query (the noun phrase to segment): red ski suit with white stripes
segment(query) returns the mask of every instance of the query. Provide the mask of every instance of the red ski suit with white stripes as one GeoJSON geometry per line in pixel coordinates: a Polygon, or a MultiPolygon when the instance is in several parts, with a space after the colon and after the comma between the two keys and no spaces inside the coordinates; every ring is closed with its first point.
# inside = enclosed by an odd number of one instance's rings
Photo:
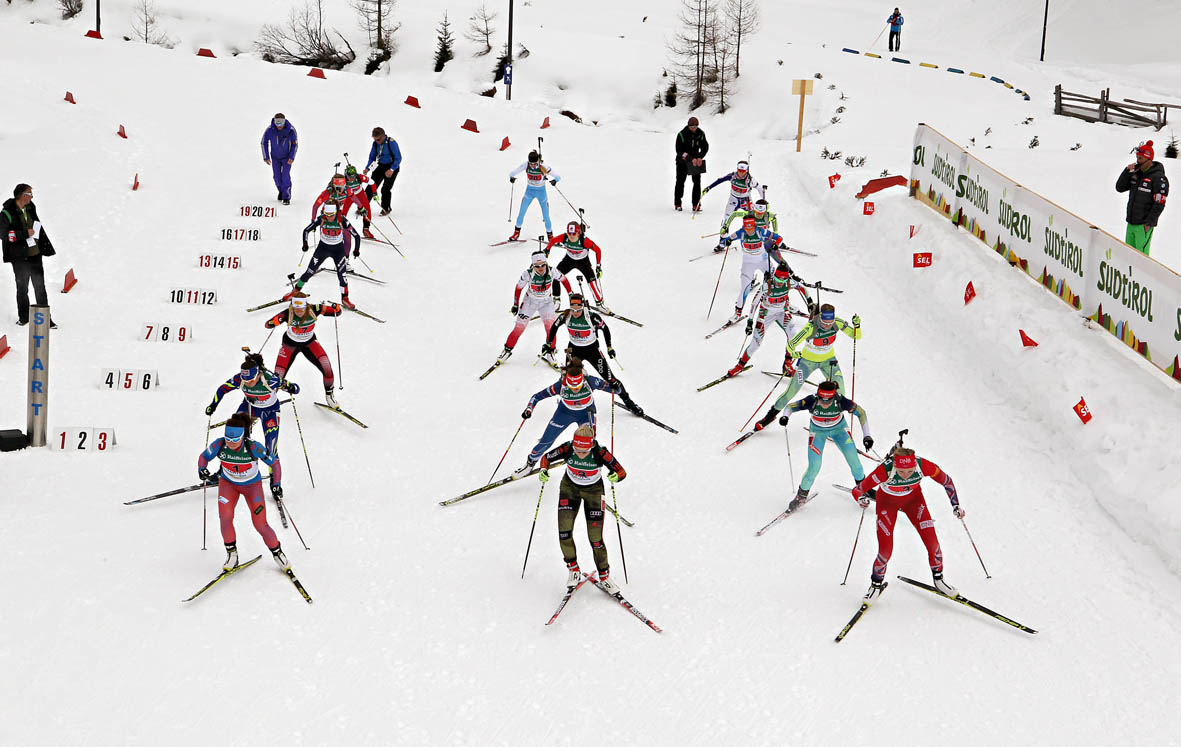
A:
{"type": "Polygon", "coordinates": [[[899,510],[904,513],[917,530],[927,549],[932,572],[941,574],[943,569],[941,550],[932,519],[920,486],[921,477],[928,477],[942,484],[953,506],[958,506],[958,498],[953,480],[932,461],[916,457],[917,469],[911,477],[903,478],[895,473],[892,460],[888,458],[854,488],[853,497],[858,500],[869,489],[876,488],[876,506],[878,554],[873,567],[872,580],[878,582],[884,579],[888,562],[892,554],[896,517],[899,510]]]}

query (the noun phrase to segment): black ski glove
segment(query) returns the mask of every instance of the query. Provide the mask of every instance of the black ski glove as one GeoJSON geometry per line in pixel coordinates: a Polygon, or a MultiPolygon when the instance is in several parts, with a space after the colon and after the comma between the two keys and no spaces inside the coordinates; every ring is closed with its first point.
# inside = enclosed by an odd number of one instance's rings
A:
{"type": "Polygon", "coordinates": [[[864,447],[867,451],[873,448],[874,440],[871,436],[865,436],[863,439],[863,443],[864,447]]]}
{"type": "Polygon", "coordinates": [[[516,179],[516,177],[509,177],[510,183],[515,183],[516,179]]]}
{"type": "Polygon", "coordinates": [[[513,315],[517,315],[519,310],[519,305],[514,303],[511,307],[510,312],[513,315]]]}
{"type": "Polygon", "coordinates": [[[211,417],[215,410],[216,406],[215,404],[211,404],[205,408],[205,414],[211,417]]]}
{"type": "Polygon", "coordinates": [[[530,419],[532,412],[532,407],[527,407],[522,413],[522,419],[530,419]]]}
{"type": "Polygon", "coordinates": [[[273,496],[277,500],[281,500],[283,497],[283,490],[281,486],[273,483],[270,487],[271,492],[273,496]]]}
{"type": "Polygon", "coordinates": [[[198,469],[198,473],[199,479],[203,482],[208,483],[211,478],[211,474],[206,467],[202,467],[198,469]]]}

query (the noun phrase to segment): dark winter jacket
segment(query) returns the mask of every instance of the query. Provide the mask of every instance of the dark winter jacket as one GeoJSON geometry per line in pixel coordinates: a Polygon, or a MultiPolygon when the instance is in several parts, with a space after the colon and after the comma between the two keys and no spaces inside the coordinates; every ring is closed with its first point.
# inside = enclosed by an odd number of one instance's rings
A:
{"type": "Polygon", "coordinates": [[[695,133],[686,126],[677,134],[675,145],[675,160],[679,162],[683,161],[688,162],[694,159],[705,157],[710,148],[703,130],[699,127],[695,133]]]}
{"type": "MultiPolygon", "coordinates": [[[[24,261],[29,258],[27,242],[28,235],[27,230],[32,227],[33,222],[39,221],[35,205],[31,201],[27,208],[29,225],[25,225],[15,198],[9,198],[0,209],[0,242],[2,246],[3,262],[24,261]]],[[[56,253],[43,227],[38,242],[40,256],[52,256],[56,253]]]]}
{"type": "Polygon", "coordinates": [[[1130,192],[1127,203],[1126,220],[1128,224],[1155,227],[1165,205],[1169,188],[1168,181],[1163,165],[1159,162],[1153,161],[1147,172],[1139,168],[1129,172],[1126,168],[1122,170],[1117,180],[1116,187],[1117,192],[1130,192]]]}
{"type": "Polygon", "coordinates": [[[294,160],[298,147],[298,134],[289,119],[281,130],[272,122],[264,132],[261,143],[262,152],[264,160],[294,160]]]}

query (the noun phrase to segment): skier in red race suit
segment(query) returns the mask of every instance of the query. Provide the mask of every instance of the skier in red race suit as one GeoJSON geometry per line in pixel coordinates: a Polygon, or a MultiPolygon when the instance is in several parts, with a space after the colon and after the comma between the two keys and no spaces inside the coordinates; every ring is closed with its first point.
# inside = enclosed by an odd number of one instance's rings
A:
{"type": "Polygon", "coordinates": [[[334,374],[329,357],[315,337],[315,324],[319,316],[340,316],[343,308],[337,304],[311,304],[307,302],[308,294],[296,290],[292,296],[289,310],[277,314],[264,323],[267,328],[272,329],[285,322],[289,326],[283,336],[282,345],[274,366],[274,373],[284,380],[294,358],[301,354],[312,362],[321,371],[327,405],[336,408],[340,407],[334,397],[334,374]]]}
{"type": "Polygon", "coordinates": [[[958,597],[958,591],[943,580],[943,566],[941,549],[920,484],[923,477],[928,477],[941,483],[947,493],[956,517],[961,519],[966,514],[959,505],[958,495],[952,479],[932,461],[917,457],[912,449],[897,446],[876,469],[862,480],[851,492],[863,508],[868,507],[871,499],[870,490],[876,488],[876,502],[878,554],[873,566],[870,588],[865,597],[868,601],[880,595],[887,585],[884,580],[888,562],[892,554],[897,513],[901,511],[906,515],[919,533],[926,547],[935,588],[950,597],[958,597]]]}

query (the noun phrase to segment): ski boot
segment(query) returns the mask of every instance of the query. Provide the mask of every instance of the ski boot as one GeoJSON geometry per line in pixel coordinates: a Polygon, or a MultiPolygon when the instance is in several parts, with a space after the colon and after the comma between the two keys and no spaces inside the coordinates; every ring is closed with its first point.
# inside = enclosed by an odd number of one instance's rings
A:
{"type": "Polygon", "coordinates": [[[376,238],[368,228],[364,228],[362,234],[364,238],[372,240],[376,240],[376,238]]]}
{"type": "Polygon", "coordinates": [[[290,569],[290,564],[281,548],[281,544],[271,550],[273,558],[282,570],[286,571],[290,569]]]}
{"type": "Polygon", "coordinates": [[[603,313],[608,314],[612,313],[611,309],[600,299],[597,303],[597,309],[603,313]]]}
{"type": "Polygon", "coordinates": [[[805,491],[801,486],[798,490],[796,495],[789,503],[786,511],[793,512],[806,503],[808,499],[808,491],[805,491]]]}
{"type": "Polygon", "coordinates": [[[513,475],[518,478],[525,476],[533,469],[536,462],[527,456],[524,464],[516,470],[514,471],[513,475]]]}
{"type": "Polygon", "coordinates": [[[883,580],[873,580],[871,577],[871,584],[863,599],[867,602],[874,601],[881,596],[881,595],[889,584],[883,580]]]}
{"type": "Polygon", "coordinates": [[[674,210],[678,212],[682,212],[682,207],[679,203],[674,205],[674,210]]]}
{"type": "Polygon", "coordinates": [[[643,416],[644,410],[637,404],[632,399],[626,392],[621,394],[621,399],[625,408],[629,410],[637,416],[643,416]]]}
{"type": "Polygon", "coordinates": [[[334,390],[331,388],[326,389],[325,396],[326,404],[332,408],[339,409],[339,405],[334,396],[334,390]]]}
{"type": "Polygon", "coordinates": [[[580,570],[577,561],[574,561],[567,564],[568,572],[567,587],[572,588],[577,587],[583,580],[585,576],[580,570]]]}
{"type": "Polygon", "coordinates": [[[754,430],[757,432],[762,430],[770,424],[775,418],[778,411],[773,407],[771,407],[766,414],[755,423],[754,430]]]}
{"type": "Polygon", "coordinates": [[[355,310],[356,308],[355,304],[350,300],[347,291],[342,294],[341,301],[342,306],[351,310],[355,310]]]}
{"type": "Polygon", "coordinates": [[[546,230],[546,235],[547,241],[552,241],[553,237],[553,235],[552,231],[546,230]]]}
{"type": "Polygon", "coordinates": [[[620,593],[620,589],[616,583],[610,579],[610,572],[609,568],[600,573],[598,584],[601,589],[614,596],[620,593]]]}
{"type": "Polygon", "coordinates": [[[951,598],[955,598],[959,595],[957,589],[949,584],[943,579],[943,575],[941,571],[937,572],[933,570],[933,584],[939,592],[951,598]]]}
{"type": "Polygon", "coordinates": [[[229,571],[238,567],[239,563],[236,542],[227,544],[225,546],[227,552],[227,556],[226,560],[223,564],[223,571],[229,571]]]}
{"type": "Polygon", "coordinates": [[[512,354],[512,348],[505,346],[501,353],[499,354],[498,359],[500,361],[506,361],[512,354]]]}
{"type": "Polygon", "coordinates": [[[728,321],[735,323],[739,321],[742,317],[743,309],[741,306],[736,306],[733,314],[728,321]]]}
{"type": "Polygon", "coordinates": [[[521,228],[519,227],[515,227],[514,231],[510,237],[509,237],[508,241],[515,241],[519,239],[521,228]]]}
{"type": "Polygon", "coordinates": [[[749,361],[748,355],[744,352],[734,367],[729,370],[727,375],[731,377],[738,375],[743,369],[749,361]]]}

